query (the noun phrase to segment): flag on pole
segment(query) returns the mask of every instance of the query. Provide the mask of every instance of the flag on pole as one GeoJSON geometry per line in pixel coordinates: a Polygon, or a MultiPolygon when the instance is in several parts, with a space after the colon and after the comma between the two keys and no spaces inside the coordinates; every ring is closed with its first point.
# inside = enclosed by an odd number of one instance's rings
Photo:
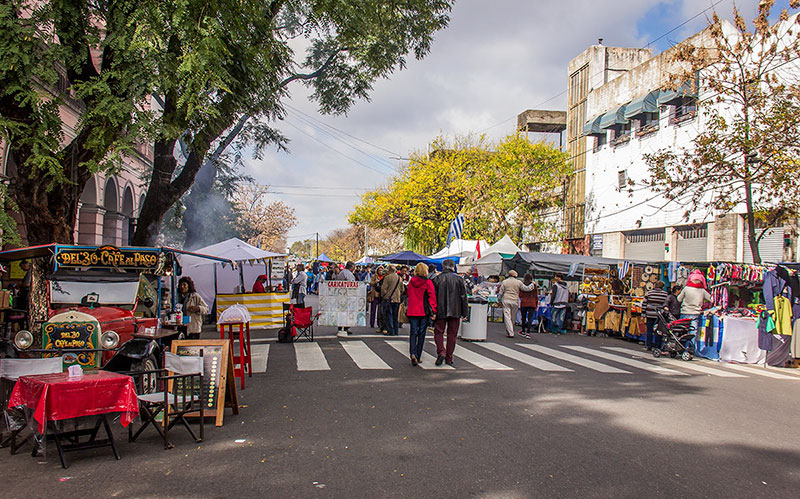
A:
{"type": "Polygon", "coordinates": [[[446,245],[449,246],[452,240],[461,239],[463,229],[464,219],[463,214],[458,214],[455,218],[450,224],[448,229],[447,240],[446,245]]]}
{"type": "Polygon", "coordinates": [[[481,258],[480,244],[480,240],[479,239],[476,243],[476,256],[475,260],[477,260],[481,258]]]}

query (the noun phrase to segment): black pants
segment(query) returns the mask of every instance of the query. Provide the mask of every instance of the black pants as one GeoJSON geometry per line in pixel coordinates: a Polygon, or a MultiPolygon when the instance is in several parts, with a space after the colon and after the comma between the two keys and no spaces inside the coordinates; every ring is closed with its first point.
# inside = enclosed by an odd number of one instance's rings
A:
{"type": "Polygon", "coordinates": [[[522,320],[522,330],[529,333],[532,328],[532,322],[536,311],[536,307],[521,307],[520,309],[522,320]]]}

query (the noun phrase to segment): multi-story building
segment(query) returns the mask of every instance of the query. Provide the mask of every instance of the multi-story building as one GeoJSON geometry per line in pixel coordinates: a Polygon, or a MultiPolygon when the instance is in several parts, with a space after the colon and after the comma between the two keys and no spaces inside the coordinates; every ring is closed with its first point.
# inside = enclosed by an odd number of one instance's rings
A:
{"type": "MultiPolygon", "coordinates": [[[[113,175],[96,174],[88,181],[81,195],[76,218],[74,237],[75,243],[89,245],[110,244],[120,246],[128,244],[133,234],[137,217],[144,199],[146,185],[142,178],[151,166],[153,159],[153,148],[151,143],[141,143],[133,153],[125,156],[119,172],[113,175]]],[[[81,112],[80,104],[69,98],[65,98],[60,108],[65,140],[70,142],[77,134],[76,128],[81,112]]],[[[12,155],[8,154],[8,145],[0,141],[0,180],[7,183],[11,180],[7,173],[15,170],[17,166],[12,155]]],[[[46,89],[46,91],[68,93],[66,78],[62,77],[57,88],[46,89]]],[[[19,231],[23,241],[23,245],[27,244],[25,222],[17,215],[19,231]]]]}
{"type": "MultiPolygon", "coordinates": [[[[705,125],[704,115],[698,112],[698,96],[701,100],[708,92],[699,77],[675,90],[668,90],[674,48],[653,57],[647,50],[610,47],[595,44],[569,63],[568,139],[578,174],[568,193],[566,213],[568,234],[575,242],[585,233],[592,254],[608,257],[664,261],[752,261],[742,206],[728,213],[691,208],[667,199],[642,184],[651,176],[644,155],[667,149],[675,151],[688,147],[705,125]],[[608,72],[615,66],[623,71],[608,72]],[[621,61],[610,65],[609,60],[621,61]]],[[[763,261],[793,261],[797,259],[797,221],[788,221],[785,226],[769,229],[759,244],[763,261]]],[[[693,36],[690,43],[705,44],[709,41],[708,29],[693,36]]]]}

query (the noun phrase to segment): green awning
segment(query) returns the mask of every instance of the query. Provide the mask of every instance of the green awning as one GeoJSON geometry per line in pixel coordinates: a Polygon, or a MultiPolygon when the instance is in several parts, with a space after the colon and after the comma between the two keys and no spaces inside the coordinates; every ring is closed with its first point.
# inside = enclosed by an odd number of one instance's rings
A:
{"type": "Polygon", "coordinates": [[[601,129],[599,125],[602,116],[598,116],[586,122],[583,129],[582,136],[598,134],[604,133],[604,130],[601,129]]]}
{"type": "Polygon", "coordinates": [[[666,104],[678,98],[685,97],[697,97],[697,92],[694,81],[687,81],[674,90],[662,90],[658,98],[658,105],[666,104]]]}
{"type": "Polygon", "coordinates": [[[625,118],[629,119],[640,114],[648,112],[658,112],[658,98],[660,94],[660,90],[656,90],[648,93],[635,99],[629,104],[626,107],[625,114],[625,118]]]}
{"type": "Polygon", "coordinates": [[[625,111],[627,104],[618,108],[608,112],[604,114],[600,117],[598,126],[602,130],[609,128],[617,124],[622,124],[627,123],[628,119],[625,119],[625,111]]]}

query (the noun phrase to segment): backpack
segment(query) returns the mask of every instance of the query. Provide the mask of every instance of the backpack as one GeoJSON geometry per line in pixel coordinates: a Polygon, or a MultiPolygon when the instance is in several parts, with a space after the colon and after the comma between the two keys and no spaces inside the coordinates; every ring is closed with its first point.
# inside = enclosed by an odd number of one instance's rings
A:
{"type": "Polygon", "coordinates": [[[281,328],[278,332],[278,342],[281,343],[289,343],[291,337],[289,331],[285,328],[281,328]]]}

